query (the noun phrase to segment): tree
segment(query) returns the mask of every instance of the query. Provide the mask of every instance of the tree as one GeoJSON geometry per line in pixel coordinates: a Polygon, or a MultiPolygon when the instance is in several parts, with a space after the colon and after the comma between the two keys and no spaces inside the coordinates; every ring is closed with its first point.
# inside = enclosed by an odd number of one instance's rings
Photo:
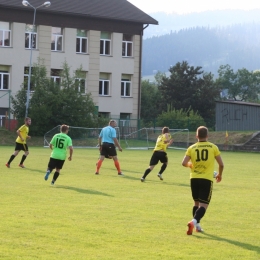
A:
{"type": "MultiPolygon", "coordinates": [[[[96,109],[90,93],[86,94],[83,94],[78,91],[79,78],[80,74],[85,74],[79,69],[75,72],[71,78],[70,73],[70,69],[67,63],[64,62],[61,75],[62,81],[61,85],[55,83],[46,76],[46,70],[42,62],[38,60],[38,63],[33,66],[32,84],[34,84],[34,91],[31,97],[30,104],[29,102],[28,116],[32,118],[32,124],[30,128],[30,132],[35,135],[42,135],[57,125],[64,124],[89,128],[102,126],[105,124],[103,119],[98,118],[96,109]]],[[[23,87],[15,96],[11,98],[13,107],[12,112],[22,121],[24,117],[26,94],[26,92],[23,87]]]]}
{"type": "Polygon", "coordinates": [[[189,66],[188,61],[183,61],[182,63],[178,62],[175,66],[172,67],[168,70],[172,73],[169,78],[163,77],[159,86],[159,91],[161,92],[163,104],[162,105],[165,112],[168,104],[177,110],[184,109],[190,109],[196,112],[203,117],[204,120],[206,121],[215,117],[215,100],[219,98],[220,92],[218,85],[214,81],[212,73],[203,73],[200,67],[189,66]]]}
{"type": "Polygon", "coordinates": [[[237,72],[234,72],[230,65],[221,65],[218,71],[219,76],[217,82],[223,90],[227,90],[228,93],[226,98],[233,100],[246,101],[253,101],[257,102],[259,100],[258,95],[260,92],[260,71],[251,72],[244,68],[237,70],[237,72]]]}
{"type": "Polygon", "coordinates": [[[159,103],[161,103],[161,96],[159,91],[157,85],[153,83],[149,83],[148,79],[147,81],[142,81],[141,88],[141,118],[146,124],[157,118],[156,117],[162,112],[158,106],[159,103]]]}

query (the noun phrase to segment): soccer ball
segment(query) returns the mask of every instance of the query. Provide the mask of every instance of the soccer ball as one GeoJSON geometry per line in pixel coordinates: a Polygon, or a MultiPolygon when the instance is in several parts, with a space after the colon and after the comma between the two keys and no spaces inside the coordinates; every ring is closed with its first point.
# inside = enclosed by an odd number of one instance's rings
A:
{"type": "Polygon", "coordinates": [[[215,171],[213,172],[213,176],[215,179],[218,173],[215,171]]]}

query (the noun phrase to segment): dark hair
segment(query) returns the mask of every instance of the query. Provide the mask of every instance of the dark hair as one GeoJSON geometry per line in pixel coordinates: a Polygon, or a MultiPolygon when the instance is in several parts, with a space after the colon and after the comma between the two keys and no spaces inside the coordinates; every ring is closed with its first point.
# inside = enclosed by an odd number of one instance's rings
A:
{"type": "Polygon", "coordinates": [[[69,128],[69,126],[64,124],[62,126],[61,124],[60,130],[62,133],[66,132],[69,128]]]}
{"type": "Polygon", "coordinates": [[[32,120],[31,119],[30,117],[26,117],[24,121],[27,122],[28,120],[32,120]]]}
{"type": "Polygon", "coordinates": [[[167,126],[163,127],[162,132],[165,133],[169,133],[169,127],[165,127],[167,126]]]}
{"type": "Polygon", "coordinates": [[[201,126],[197,128],[197,134],[198,138],[206,138],[208,135],[208,128],[204,126],[201,126]]]}

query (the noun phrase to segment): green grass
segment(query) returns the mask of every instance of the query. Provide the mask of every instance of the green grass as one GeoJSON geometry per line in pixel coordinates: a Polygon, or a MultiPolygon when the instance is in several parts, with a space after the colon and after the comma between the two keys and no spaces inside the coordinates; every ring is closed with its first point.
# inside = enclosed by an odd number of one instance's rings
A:
{"type": "Polygon", "coordinates": [[[259,190],[260,176],[258,163],[260,154],[223,152],[222,155],[225,165],[222,183],[214,184],[212,201],[201,223],[205,233],[195,233],[191,236],[186,235],[187,222],[191,220],[192,201],[189,184],[189,170],[180,165],[185,151],[168,150],[169,164],[164,175],[164,181],[160,181],[156,175],[159,169],[159,165],[150,173],[145,183],[140,183],[140,178],[148,165],[152,151],[148,150],[141,151],[125,150],[118,155],[125,177],[118,176],[112,160],[106,159],[103,164],[99,176],[94,175],[98,153],[98,149],[75,149],[72,162],[66,161],[57,183],[54,187],[50,185],[51,177],[47,182],[43,180],[50,153],[48,148],[30,148],[30,154],[25,163],[26,169],[17,168],[22,154],[13,160],[10,170],[4,166],[12,153],[14,147],[1,147],[0,165],[1,169],[0,194],[1,199],[0,244],[0,259],[100,259],[150,259],[260,259],[260,221],[259,190]]]}

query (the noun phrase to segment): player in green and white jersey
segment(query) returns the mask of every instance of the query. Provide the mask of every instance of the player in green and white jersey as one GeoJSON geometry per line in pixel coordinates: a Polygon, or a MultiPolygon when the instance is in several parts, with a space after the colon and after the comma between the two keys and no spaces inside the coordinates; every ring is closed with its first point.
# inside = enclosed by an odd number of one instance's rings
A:
{"type": "Polygon", "coordinates": [[[67,154],[67,148],[69,148],[69,155],[68,160],[71,161],[73,152],[72,142],[71,138],[67,135],[69,130],[69,126],[65,125],[62,125],[60,129],[61,133],[54,135],[51,141],[49,146],[52,150],[46,174],[44,178],[47,182],[49,176],[53,169],[56,169],[55,174],[54,172],[53,178],[51,183],[53,186],[59,175],[65,161],[67,154]]]}

